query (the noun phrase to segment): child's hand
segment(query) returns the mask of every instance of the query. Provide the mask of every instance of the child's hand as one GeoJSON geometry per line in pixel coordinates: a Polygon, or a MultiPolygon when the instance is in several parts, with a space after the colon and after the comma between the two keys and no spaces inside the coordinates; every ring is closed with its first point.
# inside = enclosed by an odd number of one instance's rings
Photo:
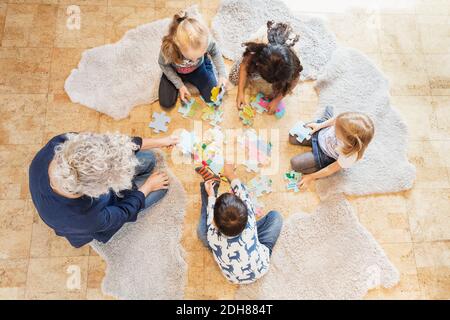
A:
{"type": "Polygon", "coordinates": [[[320,124],[315,122],[312,122],[307,124],[304,126],[311,128],[312,130],[311,135],[316,132],[320,130],[322,128],[320,124]]]}
{"type": "Polygon", "coordinates": [[[215,185],[215,181],[211,180],[209,180],[205,182],[205,189],[209,197],[211,197],[215,196],[214,185],[215,185]]]}
{"type": "Polygon", "coordinates": [[[299,181],[297,185],[299,189],[306,190],[309,186],[315,179],[312,175],[302,175],[302,177],[300,181],[299,181]]]}
{"type": "Polygon", "coordinates": [[[223,176],[224,176],[230,181],[231,181],[238,177],[237,176],[235,173],[235,166],[231,164],[225,164],[223,170],[223,176]]]}
{"type": "Polygon", "coordinates": [[[248,105],[248,104],[245,98],[245,94],[238,93],[236,101],[236,105],[239,110],[242,110],[244,105],[248,105]]]}
{"type": "Polygon", "coordinates": [[[189,91],[185,85],[183,85],[179,90],[179,92],[180,98],[183,102],[188,103],[190,98],[191,98],[191,95],[189,91]]]}
{"type": "Polygon", "coordinates": [[[272,115],[275,114],[278,104],[276,100],[271,100],[273,101],[269,102],[268,107],[268,114],[272,115]]]}

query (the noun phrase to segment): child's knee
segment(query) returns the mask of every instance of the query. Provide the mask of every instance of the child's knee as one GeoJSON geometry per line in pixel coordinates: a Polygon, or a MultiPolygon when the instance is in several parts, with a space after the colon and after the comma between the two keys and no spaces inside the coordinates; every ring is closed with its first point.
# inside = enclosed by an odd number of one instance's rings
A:
{"type": "Polygon", "coordinates": [[[289,143],[293,145],[298,145],[300,144],[296,137],[290,134],[289,135],[289,143]]]}

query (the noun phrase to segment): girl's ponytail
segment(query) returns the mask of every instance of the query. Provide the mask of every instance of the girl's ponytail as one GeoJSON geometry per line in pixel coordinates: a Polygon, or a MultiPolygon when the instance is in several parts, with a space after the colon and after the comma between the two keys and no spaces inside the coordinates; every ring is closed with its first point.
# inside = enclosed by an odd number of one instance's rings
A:
{"type": "Polygon", "coordinates": [[[182,62],[183,56],[180,51],[177,45],[175,44],[174,37],[179,26],[181,22],[187,18],[187,11],[180,11],[173,16],[173,19],[169,27],[169,31],[167,35],[163,37],[161,50],[165,59],[166,59],[166,63],[173,62],[178,64],[182,62]]]}

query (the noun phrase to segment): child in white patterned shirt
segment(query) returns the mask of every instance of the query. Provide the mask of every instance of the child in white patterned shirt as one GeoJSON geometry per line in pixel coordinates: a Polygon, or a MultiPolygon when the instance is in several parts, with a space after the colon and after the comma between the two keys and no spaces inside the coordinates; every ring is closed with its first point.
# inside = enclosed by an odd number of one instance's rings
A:
{"type": "Polygon", "coordinates": [[[254,282],[265,274],[269,269],[271,252],[280,234],[282,223],[282,215],[273,210],[260,220],[256,222],[255,210],[246,188],[236,176],[231,165],[225,165],[224,176],[231,181],[232,193],[225,193],[216,198],[218,184],[212,179],[201,184],[202,200],[202,209],[198,231],[199,237],[205,245],[211,249],[215,259],[226,278],[231,282],[237,284],[245,284],[254,282]]]}

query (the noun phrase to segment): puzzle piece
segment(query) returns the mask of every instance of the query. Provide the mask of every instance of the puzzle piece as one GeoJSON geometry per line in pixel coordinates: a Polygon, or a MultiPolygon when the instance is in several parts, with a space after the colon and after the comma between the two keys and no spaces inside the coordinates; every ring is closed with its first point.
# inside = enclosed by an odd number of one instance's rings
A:
{"type": "MultiPolygon", "coordinates": [[[[264,112],[268,112],[269,110],[269,104],[271,100],[265,97],[263,93],[259,93],[251,99],[251,105],[257,112],[261,114],[264,112]]],[[[278,105],[276,110],[275,115],[278,119],[282,118],[285,114],[285,105],[283,101],[281,101],[278,105]]]]}
{"type": "Polygon", "coordinates": [[[283,100],[278,104],[275,114],[275,115],[277,119],[281,119],[285,114],[285,104],[283,100]]]}
{"type": "Polygon", "coordinates": [[[242,110],[239,111],[239,115],[244,125],[249,125],[250,127],[253,123],[253,120],[255,116],[255,110],[249,105],[244,105],[242,110]]]}
{"type": "Polygon", "coordinates": [[[214,106],[208,105],[208,106],[202,109],[202,118],[204,121],[208,121],[211,125],[216,126],[220,124],[223,120],[222,115],[223,117],[223,111],[215,108],[214,106]]]}
{"type": "Polygon", "coordinates": [[[155,133],[158,133],[162,131],[165,132],[168,130],[168,127],[165,125],[171,122],[171,118],[165,115],[167,114],[164,111],[160,113],[154,112],[152,116],[153,117],[153,121],[149,124],[149,127],[152,128],[155,133]]]}
{"type": "Polygon", "coordinates": [[[212,102],[215,107],[219,107],[222,103],[225,92],[225,86],[223,85],[214,87],[211,91],[211,98],[210,98],[212,102]]]}
{"type": "Polygon", "coordinates": [[[200,106],[194,98],[191,98],[188,103],[186,103],[182,102],[180,107],[178,108],[178,112],[182,114],[182,117],[186,118],[193,117],[200,106]]]}
{"type": "Polygon", "coordinates": [[[305,139],[307,140],[311,139],[311,135],[312,129],[305,126],[305,123],[301,122],[303,121],[298,121],[295,125],[289,132],[290,135],[295,136],[296,136],[297,142],[298,140],[301,144],[305,139]]]}
{"type": "Polygon", "coordinates": [[[248,185],[249,189],[249,192],[253,194],[257,197],[259,197],[265,194],[272,192],[272,180],[267,176],[258,176],[260,177],[256,177],[249,181],[248,185]]]}
{"type": "Polygon", "coordinates": [[[298,185],[297,185],[301,178],[302,174],[295,171],[290,171],[284,174],[285,181],[286,179],[288,182],[286,186],[287,190],[293,190],[294,192],[298,192],[299,190],[298,185]]]}
{"type": "Polygon", "coordinates": [[[184,155],[186,155],[193,154],[195,146],[199,143],[199,139],[197,137],[194,132],[187,132],[189,131],[183,129],[180,134],[179,138],[179,142],[177,146],[181,151],[184,155]]]}

